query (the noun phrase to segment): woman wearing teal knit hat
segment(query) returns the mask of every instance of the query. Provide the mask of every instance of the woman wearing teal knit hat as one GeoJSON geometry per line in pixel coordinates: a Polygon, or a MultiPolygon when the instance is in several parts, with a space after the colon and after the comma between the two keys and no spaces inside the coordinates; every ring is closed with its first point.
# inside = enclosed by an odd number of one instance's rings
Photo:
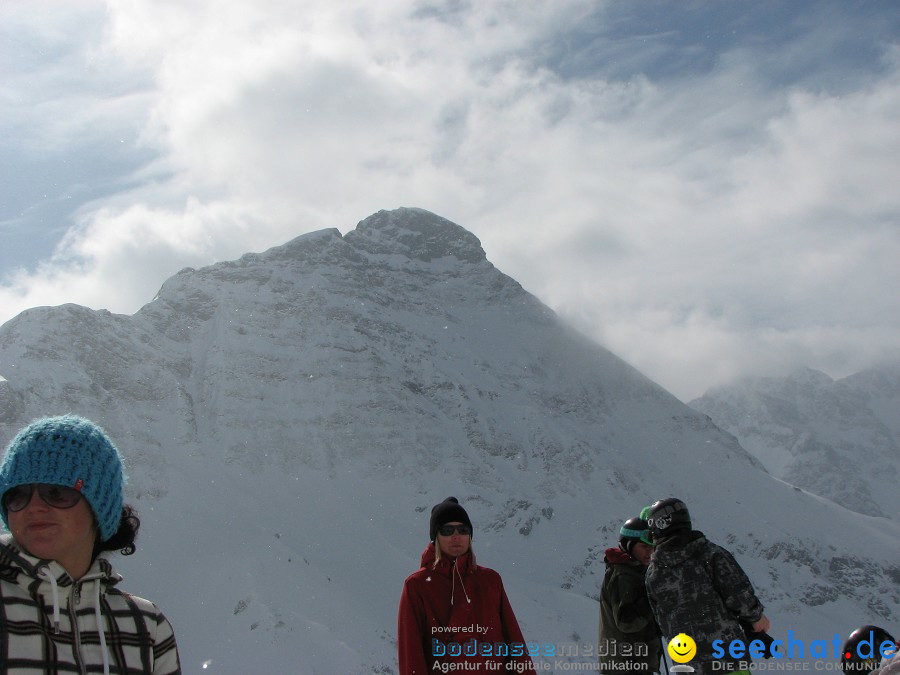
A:
{"type": "Polygon", "coordinates": [[[119,452],[102,429],[85,418],[71,415],[39,419],[26,427],[10,442],[0,468],[0,516],[11,534],[0,536],[0,632],[4,648],[1,661],[5,670],[65,671],[139,672],[159,674],[180,673],[178,653],[171,624],[153,603],[126,593],[115,587],[121,579],[101,552],[118,551],[125,555],[133,554],[140,521],[132,508],[124,503],[124,475],[119,452]]]}

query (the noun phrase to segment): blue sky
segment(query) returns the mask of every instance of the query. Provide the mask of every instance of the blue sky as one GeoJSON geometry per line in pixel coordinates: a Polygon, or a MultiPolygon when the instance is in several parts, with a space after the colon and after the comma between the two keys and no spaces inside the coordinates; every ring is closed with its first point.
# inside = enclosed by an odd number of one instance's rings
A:
{"type": "Polygon", "coordinates": [[[837,377],[900,356],[900,139],[900,5],[894,2],[547,2],[543,0],[411,2],[136,0],[126,3],[40,1],[0,3],[0,322],[28,307],[69,302],[130,314],[149,301],[166,278],[184,266],[197,267],[277,245],[305,232],[333,226],[345,232],[379,208],[425,207],[462,225],[480,237],[491,261],[570,321],[685,400],[733,377],[812,366],[837,377]]]}

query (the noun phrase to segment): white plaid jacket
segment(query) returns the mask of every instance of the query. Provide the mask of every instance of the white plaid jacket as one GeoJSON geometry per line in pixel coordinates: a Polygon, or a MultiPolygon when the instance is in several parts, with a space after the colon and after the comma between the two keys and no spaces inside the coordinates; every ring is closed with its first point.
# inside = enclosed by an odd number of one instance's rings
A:
{"type": "Polygon", "coordinates": [[[0,537],[0,673],[122,673],[165,675],[180,673],[178,653],[171,625],[155,604],[114,588],[121,579],[105,558],[98,558],[84,577],[75,582],[57,562],[39,560],[24,553],[8,534],[0,537]]]}

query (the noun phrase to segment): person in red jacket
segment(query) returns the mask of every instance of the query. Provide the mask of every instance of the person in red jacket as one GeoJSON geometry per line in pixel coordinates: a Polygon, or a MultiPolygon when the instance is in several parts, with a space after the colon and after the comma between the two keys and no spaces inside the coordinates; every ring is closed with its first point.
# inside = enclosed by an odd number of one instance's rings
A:
{"type": "Polygon", "coordinates": [[[521,631],[504,589],[500,575],[493,570],[476,564],[471,545],[472,525],[468,515],[455,497],[449,497],[433,507],[430,522],[430,541],[421,557],[421,568],[406,579],[400,601],[398,617],[398,650],[400,675],[430,675],[464,669],[468,672],[534,672],[534,666],[521,631]]]}

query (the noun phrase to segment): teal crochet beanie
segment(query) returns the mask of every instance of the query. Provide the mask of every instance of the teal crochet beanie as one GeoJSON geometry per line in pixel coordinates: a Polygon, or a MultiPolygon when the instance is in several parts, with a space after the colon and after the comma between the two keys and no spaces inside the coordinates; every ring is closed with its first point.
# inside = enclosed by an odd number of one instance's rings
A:
{"type": "MultiPolygon", "coordinates": [[[[99,525],[100,541],[106,541],[117,532],[122,515],[125,478],[120,454],[103,429],[86,419],[73,415],[38,419],[22,429],[8,446],[0,470],[0,497],[16,486],[35,483],[61,485],[79,490],[88,502],[99,525]]],[[[0,498],[0,514],[8,529],[7,509],[0,498]]]]}

